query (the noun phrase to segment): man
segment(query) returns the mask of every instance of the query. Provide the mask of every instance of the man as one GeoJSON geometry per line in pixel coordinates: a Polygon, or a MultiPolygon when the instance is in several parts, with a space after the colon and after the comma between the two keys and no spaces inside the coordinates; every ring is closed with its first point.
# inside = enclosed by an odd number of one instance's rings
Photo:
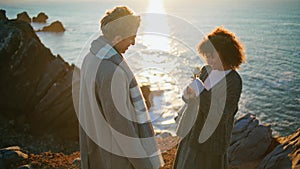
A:
{"type": "Polygon", "coordinates": [[[158,168],[163,165],[163,161],[155,141],[153,128],[140,89],[134,76],[122,54],[126,52],[130,45],[134,45],[136,35],[140,22],[140,17],[135,15],[128,7],[117,7],[110,11],[108,11],[101,21],[101,31],[104,34],[92,42],[90,51],[85,57],[82,66],[81,72],[79,106],[80,137],[81,167],[84,169],[90,168],[105,169],[149,169],[158,168]]]}

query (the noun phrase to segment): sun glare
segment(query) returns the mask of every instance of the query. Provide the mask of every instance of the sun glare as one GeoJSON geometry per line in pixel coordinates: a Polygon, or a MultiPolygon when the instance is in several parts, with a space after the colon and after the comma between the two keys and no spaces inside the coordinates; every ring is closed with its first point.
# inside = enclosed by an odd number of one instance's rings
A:
{"type": "Polygon", "coordinates": [[[164,8],[163,5],[163,0],[149,0],[149,4],[147,10],[147,12],[152,13],[164,13],[162,14],[166,13],[164,8]]]}
{"type": "Polygon", "coordinates": [[[145,26],[144,35],[142,35],[142,40],[145,45],[150,49],[160,50],[168,52],[170,51],[170,42],[169,37],[168,39],[170,33],[166,13],[163,2],[163,0],[149,0],[147,11],[146,10],[147,14],[143,18],[145,26]]]}

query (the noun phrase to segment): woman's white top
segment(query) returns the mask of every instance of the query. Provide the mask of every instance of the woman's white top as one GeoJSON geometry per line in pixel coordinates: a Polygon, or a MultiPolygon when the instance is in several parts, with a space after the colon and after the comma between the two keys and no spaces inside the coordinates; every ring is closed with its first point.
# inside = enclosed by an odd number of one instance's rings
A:
{"type": "Polygon", "coordinates": [[[209,90],[213,87],[224,78],[227,74],[231,72],[231,68],[230,70],[223,71],[217,70],[212,70],[204,82],[204,83],[199,79],[197,78],[190,83],[184,90],[183,92],[183,96],[186,100],[187,99],[192,97],[189,95],[188,96],[187,89],[188,87],[192,89],[193,89],[194,92],[196,97],[200,95],[200,94],[204,89],[209,90]]]}
{"type": "Polygon", "coordinates": [[[210,90],[213,87],[224,78],[227,74],[231,72],[231,68],[230,70],[223,71],[217,70],[212,70],[204,82],[204,86],[206,90],[210,90]]]}

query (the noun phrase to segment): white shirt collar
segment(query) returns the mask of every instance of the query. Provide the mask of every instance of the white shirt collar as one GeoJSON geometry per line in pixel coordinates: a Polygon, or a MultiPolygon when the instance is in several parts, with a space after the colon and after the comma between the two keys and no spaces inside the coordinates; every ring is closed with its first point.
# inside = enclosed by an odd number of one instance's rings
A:
{"type": "Polygon", "coordinates": [[[218,70],[212,70],[204,82],[204,85],[206,90],[210,90],[213,87],[224,78],[227,74],[231,72],[233,70],[229,69],[231,70],[222,71],[218,70]]]}

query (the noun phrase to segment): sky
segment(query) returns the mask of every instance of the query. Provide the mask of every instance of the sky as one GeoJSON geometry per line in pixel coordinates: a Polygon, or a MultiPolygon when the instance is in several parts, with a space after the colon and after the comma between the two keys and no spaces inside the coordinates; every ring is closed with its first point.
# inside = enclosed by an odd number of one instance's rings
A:
{"type": "MultiPolygon", "coordinates": [[[[35,2],[39,3],[46,2],[70,2],[83,1],[87,2],[92,1],[113,1],[111,0],[41,0],[43,1],[39,0],[0,0],[0,4],[5,4],[22,3],[26,3],[31,2],[29,3],[35,2]]],[[[189,1],[189,2],[198,1],[224,1],[222,2],[230,1],[234,1],[238,2],[245,1],[267,1],[276,2],[282,1],[280,2],[289,1],[300,1],[298,0],[153,0],[156,1],[164,1],[174,3],[180,2],[184,2],[189,1]]],[[[149,1],[147,0],[127,0],[128,1],[149,1]]],[[[123,1],[127,1],[125,0],[123,0],[123,1]]],[[[115,1],[117,0],[112,0],[115,1]]]]}

